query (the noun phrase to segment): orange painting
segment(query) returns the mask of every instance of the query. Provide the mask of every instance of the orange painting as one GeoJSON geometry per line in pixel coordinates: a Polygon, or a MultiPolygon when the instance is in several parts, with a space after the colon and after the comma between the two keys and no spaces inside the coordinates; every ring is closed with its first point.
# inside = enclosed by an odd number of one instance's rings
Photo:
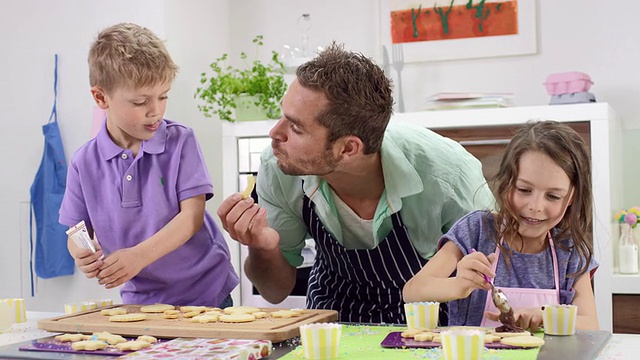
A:
{"type": "Polygon", "coordinates": [[[496,36],[518,34],[518,5],[517,0],[510,0],[487,2],[483,0],[477,1],[469,0],[464,4],[454,4],[454,0],[438,0],[433,6],[425,7],[421,6],[399,10],[390,11],[391,26],[390,30],[392,43],[405,43],[496,36]]]}

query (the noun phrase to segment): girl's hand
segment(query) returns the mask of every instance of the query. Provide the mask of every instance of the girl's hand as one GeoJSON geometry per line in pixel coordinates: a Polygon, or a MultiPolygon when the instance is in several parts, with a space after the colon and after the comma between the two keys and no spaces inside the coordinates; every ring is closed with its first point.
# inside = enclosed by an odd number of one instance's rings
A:
{"type": "Polygon", "coordinates": [[[456,277],[463,287],[464,291],[463,297],[467,297],[476,289],[490,290],[490,286],[486,281],[483,274],[486,274],[489,278],[493,278],[495,275],[492,269],[492,264],[495,260],[495,254],[491,253],[488,257],[479,252],[472,252],[461,259],[457,264],[456,277]]]}
{"type": "Polygon", "coordinates": [[[142,269],[140,257],[133,248],[125,248],[112,253],[103,260],[104,264],[99,270],[97,276],[100,285],[104,285],[107,290],[121,285],[128,281],[137,275],[142,269]]]}
{"type": "MultiPolygon", "coordinates": [[[[542,319],[543,313],[540,307],[531,307],[533,308],[514,309],[514,317],[517,325],[521,327],[526,330],[533,332],[538,331],[542,327],[543,321],[542,319]]],[[[500,313],[484,312],[485,316],[489,319],[495,321],[499,321],[499,317],[500,313]]]]}

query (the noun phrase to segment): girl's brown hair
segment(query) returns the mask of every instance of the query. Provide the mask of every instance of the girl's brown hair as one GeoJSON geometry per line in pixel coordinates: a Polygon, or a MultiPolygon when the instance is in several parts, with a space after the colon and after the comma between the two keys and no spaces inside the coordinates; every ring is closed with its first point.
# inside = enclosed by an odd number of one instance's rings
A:
{"type": "MultiPolygon", "coordinates": [[[[586,263],[580,263],[579,268],[572,276],[580,276],[586,272],[593,256],[592,231],[592,188],[590,155],[587,146],[579,134],[568,125],[554,121],[530,121],[518,129],[505,150],[498,172],[492,180],[497,206],[497,216],[494,217],[496,233],[494,238],[501,250],[510,255],[511,251],[501,244],[499,238],[517,238],[518,234],[518,218],[509,200],[515,188],[515,183],[518,176],[518,166],[522,155],[528,152],[538,152],[549,157],[563,170],[570,180],[570,185],[573,190],[573,202],[568,207],[564,216],[557,226],[559,231],[554,240],[562,249],[576,251],[581,259],[585,259],[586,263]],[[573,238],[573,247],[571,250],[565,241],[569,238],[573,238]]],[[[508,264],[510,256],[505,256],[508,264]]]]}

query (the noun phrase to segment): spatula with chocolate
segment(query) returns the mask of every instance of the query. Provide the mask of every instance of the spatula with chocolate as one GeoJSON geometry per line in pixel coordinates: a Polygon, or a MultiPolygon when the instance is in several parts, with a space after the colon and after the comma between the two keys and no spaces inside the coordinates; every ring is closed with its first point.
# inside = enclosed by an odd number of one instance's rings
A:
{"type": "MultiPolygon", "coordinates": [[[[495,332],[521,332],[524,330],[516,324],[514,314],[505,294],[501,290],[496,287],[486,274],[482,274],[485,280],[491,287],[491,295],[493,303],[500,312],[499,320],[502,326],[496,328],[495,332]]],[[[471,252],[475,252],[475,249],[471,249],[471,252]]]]}
{"type": "Polygon", "coordinates": [[[498,289],[487,279],[491,286],[492,290],[492,299],[495,305],[500,311],[499,321],[503,324],[495,329],[496,332],[521,332],[524,330],[517,325],[515,319],[514,315],[513,310],[509,304],[505,294],[499,289],[498,289]]]}

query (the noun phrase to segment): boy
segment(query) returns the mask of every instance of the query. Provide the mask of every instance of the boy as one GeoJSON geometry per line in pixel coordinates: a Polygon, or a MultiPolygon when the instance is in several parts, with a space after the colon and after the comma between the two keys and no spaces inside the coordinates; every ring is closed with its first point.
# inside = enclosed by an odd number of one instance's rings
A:
{"type": "Polygon", "coordinates": [[[103,30],[90,48],[89,61],[91,93],[97,105],[107,113],[106,122],[95,138],[86,143],[72,157],[68,172],[67,186],[60,211],[59,222],[72,227],[83,220],[95,235],[97,252],[93,253],[69,240],[68,247],[78,266],[89,278],[95,278],[108,289],[124,284],[120,292],[124,303],[142,304],[163,303],[178,305],[201,305],[225,307],[231,305],[230,292],[240,281],[230,262],[229,250],[222,234],[205,207],[205,201],[213,197],[213,189],[200,147],[191,129],[163,118],[170,88],[178,69],[161,40],[148,29],[129,23],[121,23],[103,30]]]}

